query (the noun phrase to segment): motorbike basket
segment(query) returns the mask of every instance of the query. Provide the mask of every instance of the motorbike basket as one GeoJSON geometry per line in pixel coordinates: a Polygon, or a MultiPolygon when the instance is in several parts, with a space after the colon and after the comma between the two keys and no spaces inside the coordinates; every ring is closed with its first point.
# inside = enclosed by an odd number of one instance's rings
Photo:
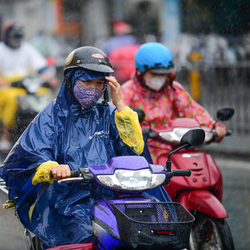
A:
{"type": "Polygon", "coordinates": [[[151,203],[139,202],[127,202],[125,203],[117,203],[113,204],[114,210],[118,225],[121,241],[125,243],[128,246],[134,249],[163,249],[176,250],[188,247],[190,231],[194,218],[181,204],[174,202],[155,202],[151,203]]]}

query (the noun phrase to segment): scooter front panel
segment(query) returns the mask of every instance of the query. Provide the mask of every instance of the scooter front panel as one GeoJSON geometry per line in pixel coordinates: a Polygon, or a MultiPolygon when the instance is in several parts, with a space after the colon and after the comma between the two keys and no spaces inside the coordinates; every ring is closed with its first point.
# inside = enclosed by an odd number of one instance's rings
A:
{"type": "MultiPolygon", "coordinates": [[[[186,150],[178,152],[171,156],[172,165],[172,169],[185,169],[189,168],[192,173],[190,177],[185,177],[190,187],[190,188],[201,189],[210,188],[214,186],[219,181],[220,171],[215,162],[212,158],[208,153],[199,151],[191,150],[186,150]]],[[[159,157],[159,164],[165,164],[167,159],[167,155],[164,157],[159,157]]],[[[179,178],[174,178],[177,179],[179,178]]]]}
{"type": "MultiPolygon", "coordinates": [[[[172,165],[173,169],[185,169],[189,168],[191,171],[191,176],[189,177],[185,177],[188,183],[190,189],[205,189],[211,186],[210,179],[210,172],[208,166],[206,157],[203,152],[197,152],[192,150],[192,151],[179,152],[173,155],[171,158],[173,164],[172,165]]],[[[176,180],[179,178],[175,178],[176,180]]]]}
{"type": "MultiPolygon", "coordinates": [[[[106,230],[106,232],[110,234],[111,236],[115,238],[120,239],[118,226],[117,223],[116,219],[113,212],[107,204],[103,201],[100,201],[96,202],[94,207],[93,210],[93,222],[101,227],[106,230]]],[[[94,232],[94,227],[93,230],[94,232]]]]}
{"type": "Polygon", "coordinates": [[[221,218],[225,218],[229,217],[223,205],[212,193],[207,190],[194,190],[192,191],[182,192],[178,197],[178,202],[182,204],[188,211],[192,211],[196,210],[203,213],[213,217],[216,218],[223,219],[221,218]]]}
{"type": "MultiPolygon", "coordinates": [[[[172,200],[176,200],[175,199],[176,194],[180,191],[193,189],[205,189],[214,190],[215,195],[220,202],[222,198],[222,178],[221,173],[219,169],[211,155],[205,152],[193,150],[183,150],[176,153],[171,156],[172,165],[172,169],[185,169],[189,168],[191,171],[191,177],[183,177],[173,178],[168,186],[165,186],[166,191],[168,192],[172,200]]],[[[168,155],[164,154],[158,158],[158,164],[162,165],[166,164],[167,159],[168,155]]]]}
{"type": "Polygon", "coordinates": [[[132,197],[126,198],[118,198],[102,200],[95,203],[93,210],[93,220],[92,224],[93,234],[93,249],[97,250],[104,249],[114,249],[119,246],[124,246],[125,244],[120,240],[120,236],[117,221],[111,204],[116,203],[129,201],[140,202],[145,202],[149,203],[151,202],[155,202],[155,199],[141,197],[135,198],[137,197],[130,198],[132,197]]]}
{"type": "Polygon", "coordinates": [[[107,204],[103,201],[99,201],[95,203],[93,210],[93,219],[92,223],[93,237],[93,249],[97,250],[104,249],[115,249],[113,248],[121,245],[124,245],[124,243],[120,241],[120,239],[118,227],[116,219],[113,213],[107,204]]]}

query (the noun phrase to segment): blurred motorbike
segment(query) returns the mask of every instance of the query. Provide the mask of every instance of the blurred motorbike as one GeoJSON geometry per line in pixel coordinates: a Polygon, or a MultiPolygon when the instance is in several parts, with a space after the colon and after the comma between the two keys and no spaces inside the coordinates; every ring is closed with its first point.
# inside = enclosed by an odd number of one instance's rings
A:
{"type": "Polygon", "coordinates": [[[114,69],[115,73],[114,73],[117,80],[120,84],[122,84],[129,80],[133,75],[135,72],[135,63],[134,58],[137,51],[140,46],[140,44],[134,44],[132,45],[124,45],[116,48],[111,51],[108,55],[110,62],[112,65],[114,69]]]}
{"type": "Polygon", "coordinates": [[[25,89],[27,93],[25,96],[18,96],[17,98],[18,104],[18,108],[16,114],[15,125],[11,129],[11,140],[13,144],[15,143],[30,123],[35,117],[53,98],[53,94],[48,82],[44,82],[39,76],[30,76],[18,81],[11,84],[12,87],[16,87],[25,89]]]}
{"type": "MultiPolygon", "coordinates": [[[[206,127],[201,127],[195,119],[187,118],[177,118],[165,125],[163,124],[158,127],[154,127],[148,122],[149,127],[144,129],[147,135],[147,140],[153,140],[171,146],[172,152],[166,152],[159,156],[156,163],[160,165],[168,164],[170,155],[178,149],[179,152],[175,153],[172,157],[173,169],[184,169],[188,168],[192,171],[191,178],[182,177],[175,179],[168,184],[164,186],[172,200],[180,203],[190,212],[195,216],[195,221],[192,225],[190,240],[189,250],[213,250],[234,250],[234,244],[230,229],[227,223],[226,219],[228,215],[222,203],[223,184],[221,172],[212,156],[208,153],[197,149],[190,149],[184,148],[180,152],[180,142],[183,134],[194,129],[201,128],[206,132],[205,140],[202,147],[215,141],[217,135],[214,129],[210,129],[206,127]]],[[[233,116],[234,112],[233,108],[222,108],[217,111],[217,122],[229,120],[233,116]]],[[[145,121],[145,113],[140,109],[134,108],[133,110],[137,112],[139,117],[139,122],[145,121]]],[[[228,130],[226,136],[230,136],[232,131],[228,130]]],[[[150,142],[148,146],[150,147],[150,142]]]]}
{"type": "MultiPolygon", "coordinates": [[[[8,132],[10,136],[10,142],[13,146],[30,123],[41,110],[54,99],[55,95],[55,91],[59,85],[59,78],[58,80],[55,64],[55,58],[51,57],[46,58],[47,66],[40,74],[38,72],[36,75],[28,76],[18,81],[12,82],[9,87],[24,89],[27,94],[25,96],[21,96],[21,95],[17,97],[17,109],[15,117],[14,124],[8,132]]],[[[0,150],[0,157],[5,158],[9,152],[9,148],[8,150],[0,150]]],[[[3,133],[2,121],[0,121],[0,134],[3,133]]]]}
{"type": "MultiPolygon", "coordinates": [[[[176,250],[188,247],[189,237],[190,231],[194,218],[182,205],[176,202],[160,202],[155,198],[143,195],[144,191],[150,190],[165,183],[170,183],[171,178],[177,176],[190,176],[191,172],[189,169],[172,170],[170,158],[167,166],[149,164],[143,156],[121,156],[119,157],[113,157],[108,163],[101,166],[93,166],[86,168],[81,168],[71,172],[71,178],[58,180],[59,183],[75,181],[89,183],[93,183],[97,185],[113,191],[113,197],[97,201],[93,208],[93,243],[65,245],[49,248],[50,250],[75,249],[93,249],[98,250],[105,249],[109,250],[114,249],[141,249],[145,250],[158,249],[163,249],[176,250]]],[[[203,129],[189,131],[183,136],[180,143],[180,147],[175,149],[172,154],[183,148],[197,147],[203,143],[205,136],[203,129]]],[[[34,246],[34,238],[32,239],[26,230],[26,240],[28,249],[42,249],[34,246]]]]}

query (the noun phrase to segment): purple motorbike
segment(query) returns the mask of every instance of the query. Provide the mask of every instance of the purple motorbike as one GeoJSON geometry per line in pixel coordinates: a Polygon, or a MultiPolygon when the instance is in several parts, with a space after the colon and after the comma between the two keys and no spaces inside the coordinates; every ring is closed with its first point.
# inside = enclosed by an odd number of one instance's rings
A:
{"type": "Polygon", "coordinates": [[[152,197],[144,196],[143,192],[165,184],[170,182],[171,178],[175,176],[190,176],[191,172],[189,169],[179,170],[171,170],[171,166],[170,155],[184,148],[197,147],[203,143],[205,136],[204,130],[196,129],[187,132],[182,138],[179,148],[171,152],[165,166],[149,164],[144,157],[138,156],[122,156],[112,158],[107,164],[100,166],[94,166],[86,168],[80,168],[76,171],[72,171],[72,178],[63,179],[58,181],[58,183],[72,181],[77,181],[90,182],[113,191],[113,197],[101,200],[96,203],[93,208],[93,243],[68,245],[50,248],[50,250],[69,249],[93,249],[97,250],[104,249],[117,249],[121,250],[130,249],[158,249],[171,250],[183,249],[188,247],[191,227],[194,218],[181,204],[174,202],[160,202],[152,197]]]}

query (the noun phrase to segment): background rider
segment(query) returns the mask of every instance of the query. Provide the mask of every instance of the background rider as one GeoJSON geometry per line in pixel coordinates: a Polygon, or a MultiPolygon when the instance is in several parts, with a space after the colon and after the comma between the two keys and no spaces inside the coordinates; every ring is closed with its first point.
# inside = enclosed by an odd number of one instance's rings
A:
{"type": "MultiPolygon", "coordinates": [[[[216,123],[206,109],[194,101],[190,95],[179,82],[175,81],[176,72],[172,55],[168,48],[162,44],[155,42],[149,42],[140,46],[135,56],[135,61],[136,69],[134,77],[122,85],[121,90],[124,101],[129,107],[134,108],[134,107],[143,109],[146,114],[145,119],[155,126],[159,126],[162,124],[166,124],[173,119],[180,117],[194,118],[200,123],[198,124],[212,128],[215,124],[215,131],[218,133],[218,142],[226,135],[226,127],[220,123],[216,123]]],[[[156,160],[159,155],[170,150],[169,146],[153,141],[149,141],[149,149],[154,162],[156,163],[156,160]]]]}

